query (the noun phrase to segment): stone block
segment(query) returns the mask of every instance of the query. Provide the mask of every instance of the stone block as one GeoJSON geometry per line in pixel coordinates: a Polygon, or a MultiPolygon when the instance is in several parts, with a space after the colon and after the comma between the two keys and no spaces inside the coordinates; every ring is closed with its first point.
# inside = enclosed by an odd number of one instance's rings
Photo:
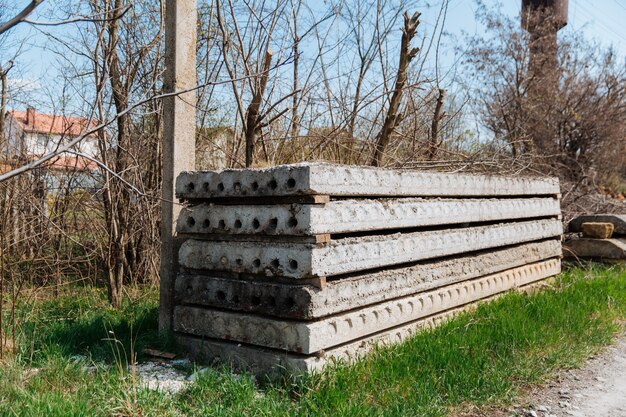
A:
{"type": "Polygon", "coordinates": [[[245,273],[296,278],[303,278],[317,276],[330,276],[407,263],[550,238],[558,236],[563,232],[560,220],[535,220],[476,227],[346,238],[332,241],[326,245],[262,242],[227,242],[190,239],[183,243],[179,252],[179,262],[182,267],[197,270],[218,270],[245,273]]]}
{"type": "Polygon", "coordinates": [[[494,176],[448,173],[424,172],[410,170],[399,170],[315,163],[303,163],[264,169],[232,169],[220,171],[184,172],[177,178],[176,193],[180,199],[203,199],[233,197],[252,197],[289,196],[318,194],[336,196],[467,196],[504,196],[555,195],[560,192],[557,178],[498,177],[494,176]]]}
{"type": "Polygon", "coordinates": [[[560,215],[560,205],[557,198],[542,198],[474,199],[428,199],[414,198],[367,200],[336,200],[324,205],[298,204],[254,205],[249,204],[235,205],[199,204],[183,209],[178,219],[177,228],[178,233],[225,234],[303,235],[332,234],[445,225],[555,216],[560,215]]]}
{"type": "Polygon", "coordinates": [[[580,238],[578,239],[570,239],[563,244],[563,251],[565,256],[577,258],[590,258],[612,260],[626,260],[626,238],[598,239],[580,238]]]}
{"type": "Polygon", "coordinates": [[[626,235],[626,214],[598,214],[596,215],[582,215],[575,218],[568,223],[568,232],[575,233],[582,232],[582,224],[589,222],[611,223],[614,227],[614,235],[626,235]]]}
{"type": "Polygon", "coordinates": [[[306,354],[313,354],[373,334],[477,301],[517,287],[524,286],[560,273],[560,259],[551,259],[464,282],[421,293],[342,313],[312,322],[304,322],[280,320],[248,314],[222,311],[190,306],[176,306],[174,316],[174,329],[178,332],[218,339],[223,339],[306,354]]]}
{"type": "Polygon", "coordinates": [[[548,259],[561,256],[561,241],[553,240],[529,243],[511,247],[498,249],[450,259],[432,261],[362,274],[329,281],[323,290],[307,285],[293,285],[268,281],[221,278],[216,276],[184,273],[177,276],[175,291],[177,302],[184,304],[201,305],[223,309],[242,311],[293,319],[314,319],[413,294],[548,259]]]}
{"type": "Polygon", "coordinates": [[[611,223],[586,222],[581,225],[581,229],[583,237],[601,239],[607,239],[612,237],[614,230],[614,225],[611,223]]]}

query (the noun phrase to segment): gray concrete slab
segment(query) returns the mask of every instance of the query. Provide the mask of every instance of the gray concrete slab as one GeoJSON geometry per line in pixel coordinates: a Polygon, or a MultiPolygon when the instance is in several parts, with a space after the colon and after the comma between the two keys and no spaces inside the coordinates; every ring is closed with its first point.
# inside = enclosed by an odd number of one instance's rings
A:
{"type": "MultiPolygon", "coordinates": [[[[175,335],[178,343],[198,363],[212,364],[218,361],[239,370],[244,370],[263,377],[269,376],[274,377],[281,376],[286,373],[293,374],[320,372],[327,366],[339,363],[352,363],[368,354],[373,348],[402,342],[422,330],[436,326],[459,314],[475,308],[481,303],[491,301],[503,294],[483,299],[479,302],[453,309],[360,339],[351,342],[313,355],[305,355],[222,340],[202,338],[179,333],[175,335]]],[[[530,291],[542,283],[533,283],[518,289],[522,291],[530,291]]]]}
{"type": "Polygon", "coordinates": [[[174,329],[178,332],[220,339],[230,340],[299,353],[311,354],[426,317],[489,297],[508,290],[550,277],[559,273],[561,264],[559,259],[552,259],[520,267],[472,280],[354,310],[311,322],[304,322],[280,320],[248,314],[222,311],[190,306],[176,306],[174,317],[174,329]]]}
{"type": "Polygon", "coordinates": [[[555,216],[560,214],[559,199],[553,198],[464,199],[436,199],[404,198],[400,199],[359,200],[336,200],[324,205],[297,204],[285,205],[230,205],[200,204],[183,209],[178,220],[177,229],[180,233],[298,235],[332,234],[453,224],[555,216]]]}
{"type": "Polygon", "coordinates": [[[614,225],[614,229],[613,233],[616,235],[626,235],[626,214],[599,214],[595,215],[582,215],[575,218],[568,223],[568,232],[576,233],[577,232],[582,232],[582,224],[587,222],[606,223],[610,223],[614,225]]]}
{"type": "Polygon", "coordinates": [[[254,196],[258,197],[321,194],[336,196],[491,196],[554,195],[560,193],[558,179],[554,178],[538,178],[504,177],[451,173],[426,172],[314,163],[304,163],[264,169],[228,170],[216,172],[209,171],[181,173],[177,181],[176,191],[179,198],[190,199],[204,199],[208,198],[254,196]]]}
{"type": "Polygon", "coordinates": [[[494,225],[442,230],[347,238],[335,240],[325,245],[261,242],[227,242],[190,239],[183,243],[179,252],[179,264],[186,268],[198,270],[217,270],[296,278],[303,278],[315,276],[329,276],[406,263],[533,241],[545,239],[561,235],[563,227],[558,219],[506,223],[494,225]]]}
{"type": "Polygon", "coordinates": [[[234,342],[193,336],[181,333],[176,333],[176,341],[194,361],[199,363],[212,364],[217,361],[228,365],[238,370],[244,370],[263,377],[275,377],[287,374],[298,374],[320,372],[328,365],[336,363],[349,363],[363,357],[376,346],[384,346],[400,342],[423,329],[435,327],[451,317],[472,308],[472,306],[467,306],[420,320],[395,329],[389,330],[328,350],[316,355],[305,355],[234,342]]]}
{"type": "Polygon", "coordinates": [[[176,283],[176,295],[177,303],[198,305],[294,319],[311,319],[318,318],[456,283],[547,259],[561,256],[561,240],[535,242],[449,259],[426,262],[415,265],[361,274],[330,281],[323,290],[309,285],[293,285],[264,281],[230,279],[198,274],[179,274],[176,283]]]}
{"type": "Polygon", "coordinates": [[[567,240],[563,245],[563,252],[565,256],[577,258],[590,258],[610,260],[626,260],[626,238],[598,239],[582,238],[567,240]]]}

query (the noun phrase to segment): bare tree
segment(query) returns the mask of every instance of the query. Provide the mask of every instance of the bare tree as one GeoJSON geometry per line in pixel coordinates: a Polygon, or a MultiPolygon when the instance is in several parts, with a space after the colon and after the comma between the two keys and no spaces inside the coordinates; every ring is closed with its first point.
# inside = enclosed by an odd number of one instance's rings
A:
{"type": "Polygon", "coordinates": [[[626,92],[626,61],[616,56],[613,51],[590,45],[579,36],[573,34],[561,36],[558,45],[548,36],[549,47],[539,46],[535,43],[544,38],[536,33],[542,29],[551,34],[555,33],[549,20],[539,16],[544,27],[539,26],[532,36],[519,27],[518,19],[510,19],[495,11],[482,8],[479,17],[490,31],[485,37],[478,36],[469,40],[472,46],[469,50],[468,66],[478,77],[474,94],[477,99],[476,106],[482,113],[484,122],[497,139],[508,144],[513,157],[530,157],[536,168],[559,175],[562,179],[576,181],[597,171],[599,180],[612,175],[623,175],[626,162],[623,137],[626,127],[626,109],[624,105],[626,92]]]}

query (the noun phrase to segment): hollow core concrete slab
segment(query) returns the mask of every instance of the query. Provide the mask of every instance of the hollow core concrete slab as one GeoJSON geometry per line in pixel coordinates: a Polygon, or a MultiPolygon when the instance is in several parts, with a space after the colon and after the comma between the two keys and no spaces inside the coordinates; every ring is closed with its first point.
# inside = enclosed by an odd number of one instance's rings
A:
{"type": "Polygon", "coordinates": [[[307,322],[281,320],[249,314],[230,312],[190,306],[176,306],[174,314],[174,330],[178,332],[219,339],[231,340],[271,348],[306,354],[311,354],[356,340],[372,334],[489,297],[502,292],[553,276],[560,273],[560,259],[551,259],[433,290],[342,313],[315,321],[307,322]]]}
{"type": "Polygon", "coordinates": [[[452,255],[545,239],[561,235],[563,227],[558,219],[515,222],[473,227],[408,233],[400,233],[339,239],[323,245],[291,243],[253,242],[227,242],[190,239],[183,243],[179,252],[179,262],[182,267],[197,270],[216,270],[284,277],[301,278],[320,276],[331,276],[452,255]]]}
{"type": "Polygon", "coordinates": [[[423,262],[418,264],[351,276],[329,281],[323,290],[309,285],[299,285],[244,279],[221,278],[207,274],[197,274],[183,273],[178,275],[175,287],[176,300],[178,304],[197,305],[295,319],[314,319],[413,294],[544,260],[561,256],[561,244],[559,240],[553,239],[548,241],[534,242],[447,259],[423,262]]]}
{"type": "Polygon", "coordinates": [[[177,178],[176,189],[176,196],[183,199],[199,199],[233,197],[259,197],[305,195],[318,194],[338,196],[505,196],[554,195],[560,193],[558,179],[550,178],[501,177],[469,174],[425,172],[315,163],[304,163],[264,169],[250,169],[215,171],[200,171],[184,172],[177,178]]]}
{"type": "Polygon", "coordinates": [[[237,205],[200,204],[183,209],[178,219],[177,228],[178,233],[215,234],[311,235],[322,234],[334,234],[455,224],[556,216],[560,214],[560,206],[558,198],[542,198],[474,199],[424,199],[418,198],[355,200],[338,200],[322,205],[301,204],[253,205],[249,204],[237,205]]]}

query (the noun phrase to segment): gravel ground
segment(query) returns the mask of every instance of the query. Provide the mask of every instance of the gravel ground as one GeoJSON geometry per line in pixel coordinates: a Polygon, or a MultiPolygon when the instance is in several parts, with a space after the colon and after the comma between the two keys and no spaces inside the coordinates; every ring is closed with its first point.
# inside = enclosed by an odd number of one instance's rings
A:
{"type": "Polygon", "coordinates": [[[500,410],[490,415],[494,417],[516,416],[535,417],[626,417],[626,334],[614,344],[598,355],[589,359],[587,363],[581,368],[562,372],[557,379],[548,385],[534,389],[528,393],[521,403],[526,406],[514,406],[507,410],[500,410]]]}
{"type": "Polygon", "coordinates": [[[187,387],[192,382],[192,378],[187,376],[186,372],[176,368],[182,366],[190,366],[189,360],[173,360],[175,361],[146,362],[135,365],[135,371],[142,382],[148,389],[157,390],[171,394],[175,394],[187,387]]]}
{"type": "MultiPolygon", "coordinates": [[[[522,398],[519,405],[515,405],[505,410],[498,410],[491,412],[463,413],[459,416],[522,417],[626,417],[626,334],[600,354],[589,359],[583,367],[562,372],[554,381],[546,385],[532,389],[522,398]]],[[[179,368],[190,366],[188,359],[167,361],[147,362],[135,365],[137,375],[147,388],[174,394],[192,384],[205,369],[201,369],[190,375],[179,368]]]]}

